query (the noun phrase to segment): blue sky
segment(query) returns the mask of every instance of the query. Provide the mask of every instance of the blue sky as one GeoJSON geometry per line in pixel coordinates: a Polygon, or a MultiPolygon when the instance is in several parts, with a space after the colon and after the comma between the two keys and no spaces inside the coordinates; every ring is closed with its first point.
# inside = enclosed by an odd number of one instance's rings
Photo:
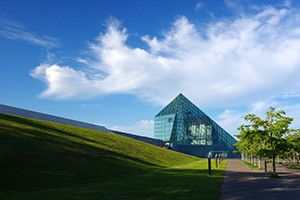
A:
{"type": "Polygon", "coordinates": [[[290,0],[239,0],[173,0],[167,1],[151,0],[112,0],[108,1],[58,0],[49,1],[45,0],[0,0],[0,103],[82,121],[99,124],[114,129],[153,137],[153,118],[163,107],[180,93],[182,93],[230,133],[237,134],[236,128],[243,123],[243,117],[248,113],[263,115],[269,106],[285,110],[289,116],[294,118],[292,128],[300,128],[300,2],[290,0]]]}

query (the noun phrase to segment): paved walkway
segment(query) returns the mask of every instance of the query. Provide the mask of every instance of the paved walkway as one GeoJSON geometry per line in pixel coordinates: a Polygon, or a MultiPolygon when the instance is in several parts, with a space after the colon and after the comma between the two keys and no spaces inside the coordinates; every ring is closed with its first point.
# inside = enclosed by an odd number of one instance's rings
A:
{"type": "MultiPolygon", "coordinates": [[[[264,176],[264,170],[253,170],[244,164],[243,164],[241,160],[229,159],[228,162],[224,179],[221,189],[221,194],[219,200],[261,200],[291,200],[300,199],[300,169],[291,168],[280,165],[276,165],[277,172],[281,178],[273,178],[273,179],[264,176]]],[[[270,163],[268,163],[268,170],[272,167],[270,163]]]]}

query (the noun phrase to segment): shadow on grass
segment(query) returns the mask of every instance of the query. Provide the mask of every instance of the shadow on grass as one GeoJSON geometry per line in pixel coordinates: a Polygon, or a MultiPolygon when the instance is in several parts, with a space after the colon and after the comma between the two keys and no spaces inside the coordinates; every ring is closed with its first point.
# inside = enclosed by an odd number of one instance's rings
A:
{"type": "MultiPolygon", "coordinates": [[[[11,137],[12,136],[11,140],[17,141],[19,139],[24,140],[28,139],[32,141],[37,147],[41,145],[45,145],[51,150],[62,148],[67,149],[80,149],[86,151],[81,153],[79,152],[70,152],[70,156],[73,156],[81,158],[86,158],[95,159],[95,157],[106,157],[121,158],[134,161],[145,165],[152,166],[159,166],[152,163],[148,162],[132,157],[112,151],[86,144],[84,144],[81,142],[72,141],[68,138],[64,137],[64,135],[73,137],[78,138],[83,141],[99,144],[103,146],[112,147],[110,145],[93,140],[70,133],[53,128],[48,128],[48,129],[61,135],[62,136],[48,134],[43,132],[30,129],[14,127],[4,126],[0,126],[0,134],[7,132],[3,129],[9,130],[13,133],[6,137],[11,137]],[[84,153],[88,153],[84,155],[79,155],[84,153]],[[94,156],[92,152],[96,153],[94,156]],[[35,141],[40,143],[34,143],[35,141]]],[[[47,130],[47,126],[45,126],[44,130],[47,130]]],[[[32,149],[30,150],[35,150],[31,144],[32,149]]],[[[20,140],[19,143],[23,143],[20,140]]],[[[42,127],[44,126],[39,126],[42,127]]]]}
{"type": "MultiPolygon", "coordinates": [[[[39,199],[43,197],[43,199],[120,199],[124,198],[135,199],[157,200],[162,199],[187,199],[191,200],[196,199],[203,199],[208,200],[213,199],[217,199],[219,195],[219,191],[223,178],[223,170],[213,170],[213,176],[207,176],[207,169],[171,169],[161,169],[150,172],[137,175],[124,177],[119,179],[95,182],[93,183],[77,185],[58,189],[44,190],[25,193],[27,194],[22,194],[23,199],[39,199]]],[[[18,198],[18,194],[14,193],[13,197],[18,198]]]]}
{"type": "Polygon", "coordinates": [[[1,120],[5,119],[0,125],[0,199],[120,199],[124,198],[137,199],[216,199],[222,180],[223,170],[212,170],[212,176],[207,176],[207,170],[197,168],[187,169],[167,168],[113,151],[104,148],[111,146],[105,142],[97,141],[92,138],[88,138],[68,132],[68,128],[62,129],[58,129],[51,125],[37,123],[33,120],[29,120],[25,118],[18,118],[10,116],[1,116],[1,120]],[[23,125],[21,126],[15,126],[5,122],[5,120],[12,121],[23,125]],[[102,145],[102,147],[93,146],[91,143],[102,145]],[[75,138],[73,141],[69,138],[75,138]]]}
{"type": "Polygon", "coordinates": [[[104,180],[137,174],[145,172],[150,167],[161,167],[152,163],[109,150],[83,143],[78,141],[70,140],[70,137],[79,139],[85,142],[100,144],[104,146],[107,145],[88,138],[77,135],[64,131],[23,118],[6,115],[2,115],[1,120],[13,121],[23,126],[18,127],[3,123],[0,124],[0,186],[1,190],[11,189],[24,190],[35,188],[44,188],[61,186],[86,182],[87,181],[104,180]],[[54,132],[60,136],[46,132],[54,132]]]}

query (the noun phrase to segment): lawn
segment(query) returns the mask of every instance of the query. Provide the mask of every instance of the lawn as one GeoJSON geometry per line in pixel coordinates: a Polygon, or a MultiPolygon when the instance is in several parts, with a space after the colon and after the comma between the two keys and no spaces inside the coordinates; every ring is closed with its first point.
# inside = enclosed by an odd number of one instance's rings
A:
{"type": "Polygon", "coordinates": [[[49,122],[10,115],[0,114],[0,199],[123,199],[217,199],[222,181],[226,162],[223,162],[222,167],[212,171],[212,176],[207,176],[207,160],[168,150],[128,138],[124,136],[49,122]]]}
{"type": "Polygon", "coordinates": [[[212,170],[212,176],[207,175],[207,159],[202,159],[202,160],[183,165],[156,170],[144,173],[138,175],[128,176],[122,178],[103,181],[98,181],[89,183],[72,185],[72,186],[40,190],[35,191],[6,193],[5,198],[10,199],[93,199],[143,199],[148,200],[183,199],[183,200],[187,199],[191,200],[196,199],[203,199],[207,200],[212,199],[217,199],[219,195],[219,191],[222,183],[225,168],[226,164],[226,160],[222,163],[220,168],[212,170]]]}

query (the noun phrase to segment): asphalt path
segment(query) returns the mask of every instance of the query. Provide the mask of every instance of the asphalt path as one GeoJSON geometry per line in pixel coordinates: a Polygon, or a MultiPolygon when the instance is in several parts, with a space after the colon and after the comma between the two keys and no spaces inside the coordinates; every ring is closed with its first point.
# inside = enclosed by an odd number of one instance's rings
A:
{"type": "MultiPolygon", "coordinates": [[[[300,199],[300,168],[293,168],[287,167],[280,165],[275,165],[280,178],[271,178],[265,175],[264,170],[253,170],[244,164],[241,160],[233,159],[229,159],[227,165],[223,183],[221,188],[221,192],[219,200],[273,200],[295,200],[300,199]]],[[[272,167],[271,163],[268,163],[268,169],[271,171],[272,167]]]]}

